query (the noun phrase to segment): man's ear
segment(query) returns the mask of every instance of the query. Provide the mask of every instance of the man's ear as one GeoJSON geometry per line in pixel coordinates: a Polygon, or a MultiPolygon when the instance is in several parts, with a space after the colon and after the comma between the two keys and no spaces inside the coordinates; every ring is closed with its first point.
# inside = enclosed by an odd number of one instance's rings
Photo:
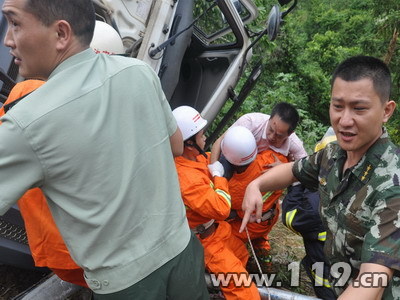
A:
{"type": "Polygon", "coordinates": [[[58,50],[62,50],[68,47],[72,41],[73,33],[72,29],[69,23],[64,20],[57,20],[53,25],[55,29],[57,42],[56,43],[56,49],[58,50]]]}
{"type": "Polygon", "coordinates": [[[396,102],[392,100],[389,100],[385,105],[383,118],[383,122],[385,123],[389,120],[393,113],[396,107],[396,102]]]}

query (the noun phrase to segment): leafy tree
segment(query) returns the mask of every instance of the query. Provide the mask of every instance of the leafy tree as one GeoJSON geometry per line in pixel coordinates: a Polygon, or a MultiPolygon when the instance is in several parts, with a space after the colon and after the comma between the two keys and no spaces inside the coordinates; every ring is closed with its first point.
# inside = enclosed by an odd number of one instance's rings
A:
{"type": "MultiPolygon", "coordinates": [[[[329,125],[329,116],[328,112],[330,93],[330,82],[331,74],[338,63],[348,57],[359,54],[370,55],[384,59],[391,69],[393,76],[393,99],[398,100],[400,95],[400,64],[399,41],[398,37],[400,30],[400,2],[396,0],[387,0],[383,1],[367,0],[363,1],[355,0],[299,0],[297,7],[285,17],[280,33],[275,41],[271,42],[265,36],[254,49],[253,61],[262,61],[264,65],[264,71],[255,88],[246,100],[238,113],[237,117],[245,113],[257,111],[270,113],[272,107],[276,102],[285,101],[292,103],[299,109],[302,121],[296,133],[304,140],[307,151],[311,152],[314,145],[322,136],[324,131],[329,125]]],[[[271,8],[277,2],[269,0],[254,0],[255,4],[259,7],[259,18],[248,27],[253,31],[259,31],[265,28],[265,21],[271,8]]],[[[387,127],[393,139],[398,143],[400,142],[400,120],[399,113],[397,110],[387,127]]],[[[288,9],[289,3],[282,10],[288,9]]]]}

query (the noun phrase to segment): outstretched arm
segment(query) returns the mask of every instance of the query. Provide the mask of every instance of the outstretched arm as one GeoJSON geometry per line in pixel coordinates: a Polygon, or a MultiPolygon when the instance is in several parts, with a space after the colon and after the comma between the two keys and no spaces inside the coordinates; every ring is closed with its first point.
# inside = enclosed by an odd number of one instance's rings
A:
{"type": "Polygon", "coordinates": [[[243,218],[241,227],[239,231],[242,232],[245,228],[248,222],[261,221],[262,209],[263,204],[261,193],[278,190],[285,188],[297,180],[294,176],[292,171],[293,163],[287,163],[278,165],[254,180],[247,186],[244,198],[242,204],[242,209],[245,213],[243,218]]]}

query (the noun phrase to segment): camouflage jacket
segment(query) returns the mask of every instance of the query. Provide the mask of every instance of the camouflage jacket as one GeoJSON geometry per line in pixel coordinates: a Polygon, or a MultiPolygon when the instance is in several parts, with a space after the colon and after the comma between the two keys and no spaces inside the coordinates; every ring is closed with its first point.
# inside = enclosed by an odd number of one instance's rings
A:
{"type": "Polygon", "coordinates": [[[342,275],[339,279],[332,278],[332,283],[335,288],[336,293],[340,294],[348,284],[353,282],[358,273],[361,263],[374,263],[386,266],[394,270],[394,276],[385,290],[383,299],[400,299],[400,188],[399,184],[400,168],[400,149],[392,143],[385,129],[382,135],[371,147],[357,164],[343,173],[343,168],[346,158],[346,152],[337,144],[330,144],[324,149],[310,156],[295,162],[293,169],[295,177],[309,188],[318,189],[320,196],[320,211],[323,222],[328,229],[325,247],[325,254],[332,265],[331,270],[332,275],[342,275]]]}

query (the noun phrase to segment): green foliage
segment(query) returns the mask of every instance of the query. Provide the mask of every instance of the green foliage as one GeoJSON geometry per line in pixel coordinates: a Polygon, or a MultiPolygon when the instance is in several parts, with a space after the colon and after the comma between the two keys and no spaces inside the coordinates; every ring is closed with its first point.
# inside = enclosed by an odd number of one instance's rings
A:
{"type": "Polygon", "coordinates": [[[314,152],[314,148],[318,141],[320,141],[323,136],[329,127],[324,125],[312,118],[308,112],[302,109],[298,109],[301,121],[297,129],[296,128],[296,133],[303,142],[303,144],[308,154],[312,154],[314,152]]]}
{"type": "MultiPolygon", "coordinates": [[[[286,16],[277,39],[273,43],[265,37],[253,48],[253,61],[263,61],[264,69],[257,85],[245,101],[235,119],[241,115],[250,112],[259,112],[270,113],[272,106],[277,102],[286,101],[295,105],[299,110],[301,121],[296,132],[305,143],[306,149],[310,154],[316,141],[320,139],[329,125],[330,77],[337,64],[346,58],[358,54],[371,55],[387,60],[393,76],[393,88],[392,99],[398,101],[400,94],[400,58],[399,41],[394,36],[395,30],[400,33],[400,2],[396,0],[377,1],[373,0],[360,1],[356,0],[299,0],[297,7],[286,16]]],[[[255,22],[248,27],[253,31],[258,32],[265,28],[265,22],[272,7],[278,1],[266,0],[252,0],[259,8],[259,16],[255,22]]],[[[386,126],[391,136],[395,142],[400,143],[400,121],[399,112],[397,111],[386,126]]],[[[223,111],[227,111],[231,105],[229,100],[223,111]]],[[[282,12],[289,7],[291,3],[281,8],[282,12]]],[[[252,68],[250,64],[247,71],[252,68]]]]}
{"type": "Polygon", "coordinates": [[[400,113],[398,108],[397,110],[386,125],[386,127],[392,140],[392,141],[398,145],[400,145],[400,113]]]}

